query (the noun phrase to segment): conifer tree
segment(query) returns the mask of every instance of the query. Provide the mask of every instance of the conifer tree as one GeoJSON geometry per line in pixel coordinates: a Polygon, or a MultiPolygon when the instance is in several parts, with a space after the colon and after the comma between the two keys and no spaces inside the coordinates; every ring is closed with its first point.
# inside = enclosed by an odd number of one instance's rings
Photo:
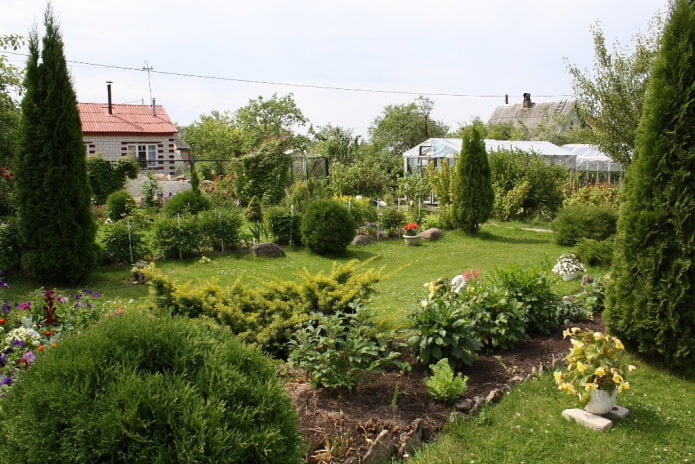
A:
{"type": "Polygon", "coordinates": [[[647,355],[659,357],[671,365],[694,368],[695,362],[695,107],[692,103],[695,99],[695,5],[687,0],[678,0],[672,4],[659,53],[654,64],[636,140],[635,155],[626,175],[618,226],[616,250],[604,317],[608,330],[622,338],[624,343],[647,355]]]}
{"type": "Polygon", "coordinates": [[[22,119],[20,148],[16,161],[16,187],[20,234],[22,242],[22,268],[42,283],[73,284],[82,282],[95,265],[96,257],[94,241],[96,226],[89,210],[91,194],[87,179],[85,151],[76,99],[64,56],[63,43],[57,22],[49,5],[44,16],[45,34],[40,45],[37,30],[30,32],[29,51],[25,80],[26,93],[22,101],[22,119]]]}
{"type": "Polygon", "coordinates": [[[464,130],[462,135],[463,141],[460,156],[456,163],[453,190],[452,212],[455,224],[465,232],[471,234],[476,233],[480,224],[484,223],[489,217],[492,211],[494,199],[494,193],[491,182],[491,173],[487,157],[485,145],[481,131],[478,127],[470,126],[464,130]]]}

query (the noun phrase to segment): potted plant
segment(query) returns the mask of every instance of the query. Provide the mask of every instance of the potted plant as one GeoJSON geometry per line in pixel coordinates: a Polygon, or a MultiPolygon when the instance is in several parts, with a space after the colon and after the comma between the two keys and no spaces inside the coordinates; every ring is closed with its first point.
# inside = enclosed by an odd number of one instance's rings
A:
{"type": "Polygon", "coordinates": [[[617,394],[631,387],[626,378],[627,373],[635,369],[634,365],[628,363],[627,354],[621,341],[617,338],[607,334],[574,328],[563,331],[564,338],[571,337],[572,348],[565,358],[566,366],[563,370],[559,370],[554,373],[554,377],[559,389],[579,398],[580,405],[588,412],[595,414],[604,414],[610,411],[616,403],[617,394]]]}
{"type": "Polygon", "coordinates": [[[403,236],[407,245],[412,246],[419,244],[420,237],[418,232],[419,230],[419,225],[414,222],[413,223],[409,223],[403,226],[404,234],[403,236]]]}
{"type": "Polygon", "coordinates": [[[573,280],[578,276],[579,272],[584,272],[585,268],[581,262],[576,257],[573,253],[564,253],[559,258],[552,270],[553,272],[561,275],[565,281],[573,280]]]}

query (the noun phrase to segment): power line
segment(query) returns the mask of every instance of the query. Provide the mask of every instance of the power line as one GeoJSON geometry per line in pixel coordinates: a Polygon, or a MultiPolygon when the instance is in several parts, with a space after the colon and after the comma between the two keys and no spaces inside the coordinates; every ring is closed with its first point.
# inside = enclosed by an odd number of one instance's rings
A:
{"type": "MultiPolygon", "coordinates": [[[[65,60],[69,63],[112,69],[116,69],[130,71],[145,72],[152,73],[164,75],[212,80],[246,83],[268,85],[327,90],[389,94],[395,94],[431,96],[457,97],[470,98],[504,98],[505,94],[472,94],[436,92],[420,92],[393,90],[319,85],[248,79],[205,75],[199,74],[169,71],[164,71],[156,70],[149,66],[139,68],[110,65],[74,60],[65,60]]],[[[562,94],[558,95],[533,95],[539,98],[568,97],[572,97],[572,94],[562,94]]],[[[7,51],[3,53],[24,56],[29,56],[25,54],[7,51]]]]}

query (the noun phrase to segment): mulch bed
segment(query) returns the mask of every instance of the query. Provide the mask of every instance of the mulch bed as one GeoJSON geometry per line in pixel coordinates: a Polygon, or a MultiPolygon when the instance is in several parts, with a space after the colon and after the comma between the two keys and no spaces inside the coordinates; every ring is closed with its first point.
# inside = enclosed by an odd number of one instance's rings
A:
{"type": "MultiPolygon", "coordinates": [[[[419,418],[423,423],[423,440],[433,441],[442,427],[448,422],[453,410],[453,406],[434,401],[426,391],[423,379],[430,375],[427,368],[415,365],[410,373],[390,372],[372,377],[373,382],[357,386],[354,391],[337,393],[322,389],[312,389],[307,382],[287,382],[286,387],[298,413],[301,431],[304,437],[307,449],[304,461],[310,464],[323,464],[331,462],[341,462],[346,458],[365,455],[371,443],[382,430],[387,429],[395,436],[409,432],[413,421],[419,418]]],[[[466,368],[461,372],[469,378],[465,398],[479,397],[484,400],[492,391],[505,388],[524,379],[533,372],[548,368],[565,356],[570,346],[569,340],[563,339],[562,331],[569,326],[561,326],[548,335],[537,336],[519,343],[514,350],[507,351],[497,350],[482,354],[471,367],[466,368]]],[[[597,316],[593,322],[571,324],[579,327],[602,331],[603,323],[597,316]]]]}

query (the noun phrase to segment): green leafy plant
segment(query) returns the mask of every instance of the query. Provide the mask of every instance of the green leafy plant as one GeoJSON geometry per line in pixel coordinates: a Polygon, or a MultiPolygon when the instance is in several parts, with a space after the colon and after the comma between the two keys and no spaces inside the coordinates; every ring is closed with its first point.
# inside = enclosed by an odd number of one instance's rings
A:
{"type": "Polygon", "coordinates": [[[358,302],[353,302],[355,309],[349,313],[338,312],[330,315],[314,313],[290,341],[291,349],[289,360],[291,364],[306,371],[314,388],[323,387],[330,389],[345,389],[350,390],[366,379],[366,374],[383,372],[385,366],[392,365],[402,369],[406,364],[398,360],[400,353],[391,349],[390,337],[379,336],[370,320],[370,314],[360,306],[358,302]]]}
{"type": "Polygon", "coordinates": [[[101,242],[104,248],[105,260],[113,262],[128,263],[132,263],[145,257],[149,252],[148,247],[144,239],[144,235],[140,228],[137,227],[129,221],[120,221],[110,224],[105,224],[100,230],[101,242]]]}
{"type": "Polygon", "coordinates": [[[200,212],[196,217],[196,225],[201,241],[201,247],[216,251],[225,251],[237,249],[241,242],[241,236],[242,216],[238,208],[219,208],[200,212]]]}
{"type": "Polygon", "coordinates": [[[355,222],[345,206],[333,200],[318,200],[309,204],[302,220],[301,229],[302,241],[312,252],[323,255],[344,253],[354,237],[356,230],[355,222]]]}
{"type": "Polygon", "coordinates": [[[193,255],[201,247],[201,237],[199,233],[197,222],[195,217],[187,214],[176,217],[159,216],[153,224],[152,237],[153,248],[159,253],[168,258],[181,258],[193,255]]]}
{"type": "Polygon", "coordinates": [[[211,209],[211,201],[199,191],[190,189],[180,192],[172,196],[170,200],[163,207],[162,212],[167,216],[174,217],[180,214],[198,214],[199,212],[211,209]]]}
{"type": "Polygon", "coordinates": [[[87,174],[89,182],[96,204],[104,204],[107,200],[108,196],[114,192],[123,189],[127,178],[134,179],[137,177],[137,166],[134,161],[126,157],[120,159],[114,162],[107,160],[100,156],[86,159],[87,174]]]}
{"type": "Polygon", "coordinates": [[[579,205],[575,206],[566,207],[559,211],[556,218],[551,224],[554,234],[555,241],[558,245],[567,246],[575,246],[580,239],[585,238],[600,240],[604,240],[616,233],[618,213],[615,209],[605,206],[587,206],[579,205]]]}
{"type": "Polygon", "coordinates": [[[300,229],[302,216],[294,208],[279,206],[266,209],[265,216],[265,223],[268,233],[271,235],[274,242],[283,245],[287,245],[291,244],[297,246],[301,245],[301,238],[300,229]]]}
{"type": "Polygon", "coordinates": [[[599,266],[597,265],[609,266],[612,264],[615,244],[614,236],[607,239],[603,240],[597,240],[584,238],[579,240],[575,249],[575,254],[579,260],[586,263],[591,266],[599,266]]]}
{"type": "Polygon", "coordinates": [[[467,388],[468,376],[464,377],[461,373],[456,374],[449,364],[448,359],[444,358],[435,364],[430,366],[432,372],[432,376],[427,377],[424,381],[427,388],[427,392],[434,398],[440,401],[449,402],[453,402],[463,394],[467,388]]]}
{"type": "Polygon", "coordinates": [[[109,219],[116,221],[120,220],[131,214],[137,207],[136,202],[128,192],[124,190],[119,190],[110,194],[106,200],[106,206],[109,219]]]}

